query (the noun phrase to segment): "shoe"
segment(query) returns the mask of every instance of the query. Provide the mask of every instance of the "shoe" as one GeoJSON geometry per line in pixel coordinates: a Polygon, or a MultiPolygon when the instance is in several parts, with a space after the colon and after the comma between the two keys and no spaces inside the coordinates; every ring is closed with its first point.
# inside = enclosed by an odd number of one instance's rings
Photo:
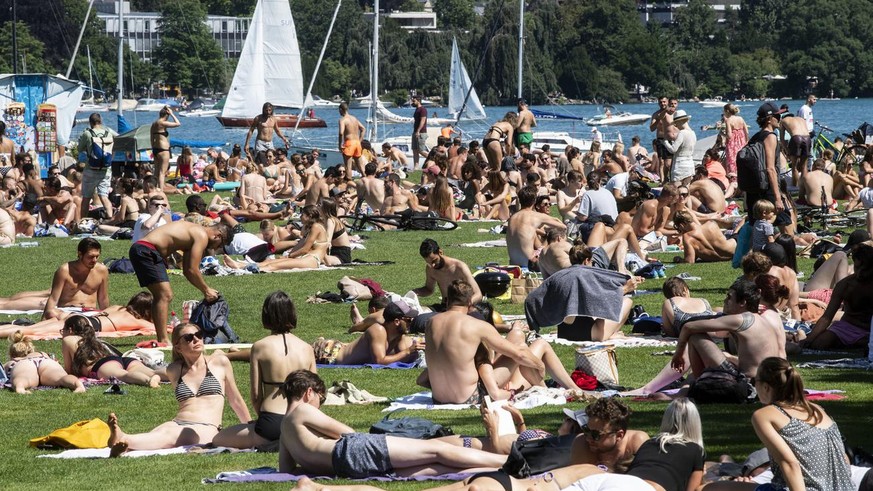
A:
{"type": "Polygon", "coordinates": [[[644,316],[649,316],[642,305],[635,305],[632,309],[628,316],[628,318],[625,324],[629,325],[634,323],[639,317],[644,316]]]}

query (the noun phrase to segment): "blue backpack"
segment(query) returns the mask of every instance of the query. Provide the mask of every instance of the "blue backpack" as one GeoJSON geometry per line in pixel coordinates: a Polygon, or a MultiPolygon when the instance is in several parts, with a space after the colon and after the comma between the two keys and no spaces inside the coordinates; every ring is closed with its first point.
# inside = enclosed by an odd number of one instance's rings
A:
{"type": "Polygon", "coordinates": [[[91,136],[91,151],[88,158],[88,164],[90,168],[97,170],[102,170],[111,167],[112,163],[112,152],[107,149],[112,147],[114,140],[111,133],[105,129],[103,135],[98,137],[97,133],[92,129],[88,129],[91,136]]]}

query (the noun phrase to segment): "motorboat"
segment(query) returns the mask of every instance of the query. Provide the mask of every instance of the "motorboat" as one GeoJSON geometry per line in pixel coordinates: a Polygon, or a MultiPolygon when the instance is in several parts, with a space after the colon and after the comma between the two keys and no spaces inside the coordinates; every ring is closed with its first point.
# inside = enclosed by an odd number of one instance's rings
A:
{"type": "Polygon", "coordinates": [[[134,110],[140,112],[159,112],[164,106],[169,106],[173,108],[179,107],[179,102],[173,99],[161,99],[143,98],[138,100],[137,104],[134,110]]]}
{"type": "Polygon", "coordinates": [[[340,103],[332,101],[333,100],[324,99],[316,95],[312,95],[310,100],[308,106],[319,107],[339,107],[340,103]]]}
{"type": "MultiPolygon", "coordinates": [[[[539,131],[532,134],[533,140],[531,144],[531,149],[537,151],[541,151],[543,146],[547,144],[550,146],[550,152],[557,154],[563,154],[565,148],[570,144],[583,152],[588,150],[594,140],[581,138],[577,138],[566,132],[553,132],[539,131]]],[[[601,150],[611,150],[616,142],[608,141],[601,141],[601,150]]]]}
{"type": "Polygon", "coordinates": [[[636,125],[648,122],[651,116],[646,114],[638,114],[627,112],[612,113],[609,112],[597,115],[584,121],[588,126],[607,126],[630,125],[636,125]]]}
{"type": "MultiPolygon", "coordinates": [[[[365,96],[353,98],[349,105],[349,109],[370,109],[372,104],[372,96],[370,95],[365,96]]],[[[379,107],[386,108],[394,108],[395,104],[390,101],[383,101],[379,100],[379,107]]]]}
{"type": "Polygon", "coordinates": [[[723,108],[726,103],[724,101],[716,99],[706,99],[698,102],[702,107],[707,108],[723,108]]]}

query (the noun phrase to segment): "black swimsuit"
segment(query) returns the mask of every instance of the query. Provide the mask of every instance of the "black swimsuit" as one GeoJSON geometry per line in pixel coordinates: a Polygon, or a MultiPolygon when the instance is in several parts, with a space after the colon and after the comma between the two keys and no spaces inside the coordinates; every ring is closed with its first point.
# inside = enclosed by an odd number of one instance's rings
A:
{"type": "Polygon", "coordinates": [[[502,471],[491,471],[489,472],[484,472],[478,473],[469,478],[466,484],[470,485],[478,479],[481,478],[490,478],[500,483],[505,491],[512,491],[512,478],[506,473],[502,471]]]}
{"type": "Polygon", "coordinates": [[[489,134],[492,132],[496,132],[501,135],[497,138],[484,138],[482,142],[482,146],[483,148],[487,147],[490,143],[494,142],[498,142],[506,138],[507,134],[500,128],[496,126],[492,126],[489,130],[487,134],[489,134]]]}

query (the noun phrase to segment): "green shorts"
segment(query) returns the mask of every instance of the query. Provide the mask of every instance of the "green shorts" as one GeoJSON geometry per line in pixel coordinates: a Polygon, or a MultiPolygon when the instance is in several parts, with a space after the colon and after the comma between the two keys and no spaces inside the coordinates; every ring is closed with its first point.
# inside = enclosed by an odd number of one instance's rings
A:
{"type": "Polygon", "coordinates": [[[528,132],[518,132],[516,138],[516,144],[525,144],[529,145],[533,142],[533,137],[532,133],[528,132]]]}

